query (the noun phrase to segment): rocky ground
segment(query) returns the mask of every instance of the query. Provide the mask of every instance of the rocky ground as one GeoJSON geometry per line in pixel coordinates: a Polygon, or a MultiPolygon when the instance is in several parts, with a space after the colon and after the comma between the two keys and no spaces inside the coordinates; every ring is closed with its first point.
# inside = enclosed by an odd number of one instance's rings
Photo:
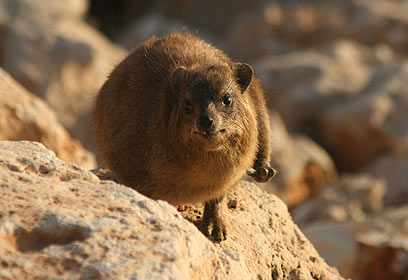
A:
{"type": "Polygon", "coordinates": [[[38,279],[63,277],[69,279],[269,279],[272,275],[274,279],[342,279],[336,269],[329,267],[293,222],[285,204],[274,195],[266,194],[254,184],[243,182],[228,197],[226,202],[237,201],[228,211],[231,221],[228,240],[220,244],[215,244],[206,238],[196,227],[181,216],[174,207],[165,202],[152,200],[127,187],[108,181],[101,181],[92,173],[78,166],[61,161],[54,154],[39,143],[23,141],[16,142],[0,141],[0,193],[3,198],[0,203],[0,279],[38,279]]]}
{"type": "Polygon", "coordinates": [[[217,279],[341,279],[334,266],[342,276],[354,279],[408,279],[408,59],[407,55],[408,2],[399,0],[289,1],[242,0],[210,1],[45,0],[0,0],[0,140],[24,140],[41,142],[44,146],[30,142],[0,142],[0,263],[0,279],[41,278],[100,278],[217,279]],[[198,206],[190,206],[180,213],[167,203],[153,201],[125,187],[108,180],[101,180],[87,171],[97,166],[90,130],[90,117],[94,98],[110,70],[133,48],[148,37],[186,29],[208,40],[238,60],[252,64],[265,89],[270,110],[273,146],[272,162],[279,172],[272,182],[258,187],[245,178],[240,186],[230,194],[226,202],[233,224],[230,240],[220,244],[212,243],[181,215],[194,223],[199,222],[202,209],[198,206]]]}

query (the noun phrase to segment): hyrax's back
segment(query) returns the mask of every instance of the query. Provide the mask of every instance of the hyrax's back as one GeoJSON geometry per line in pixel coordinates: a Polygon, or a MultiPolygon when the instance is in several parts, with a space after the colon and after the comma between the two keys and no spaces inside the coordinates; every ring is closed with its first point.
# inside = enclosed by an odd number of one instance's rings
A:
{"type": "Polygon", "coordinates": [[[247,169],[253,166],[256,171],[252,175],[261,181],[270,178],[272,174],[269,165],[269,134],[268,119],[262,94],[257,81],[252,75],[252,68],[245,64],[232,62],[225,54],[189,33],[175,33],[166,37],[150,39],[141,45],[114,69],[98,95],[95,107],[94,120],[94,131],[97,147],[104,162],[120,181],[155,199],[163,199],[175,204],[212,200],[219,197],[243,175],[247,169]]]}

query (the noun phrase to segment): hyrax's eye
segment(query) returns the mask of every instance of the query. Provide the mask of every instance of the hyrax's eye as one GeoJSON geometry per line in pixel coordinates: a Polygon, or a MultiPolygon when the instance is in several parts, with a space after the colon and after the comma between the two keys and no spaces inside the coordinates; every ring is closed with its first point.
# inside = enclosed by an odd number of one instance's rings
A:
{"type": "Polygon", "coordinates": [[[185,113],[190,114],[193,112],[193,105],[190,100],[185,99],[184,102],[184,107],[185,113]]]}
{"type": "Polygon", "coordinates": [[[232,102],[232,100],[231,96],[227,95],[226,94],[223,98],[222,104],[226,106],[231,106],[232,102]]]}

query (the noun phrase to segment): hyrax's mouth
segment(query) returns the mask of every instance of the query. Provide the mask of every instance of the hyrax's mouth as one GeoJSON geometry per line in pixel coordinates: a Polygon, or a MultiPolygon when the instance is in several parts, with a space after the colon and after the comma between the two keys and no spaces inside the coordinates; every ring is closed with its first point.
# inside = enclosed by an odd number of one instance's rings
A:
{"type": "Polygon", "coordinates": [[[225,133],[226,131],[226,129],[221,129],[217,131],[194,131],[194,134],[200,135],[200,136],[208,138],[213,137],[219,134],[225,133]]]}

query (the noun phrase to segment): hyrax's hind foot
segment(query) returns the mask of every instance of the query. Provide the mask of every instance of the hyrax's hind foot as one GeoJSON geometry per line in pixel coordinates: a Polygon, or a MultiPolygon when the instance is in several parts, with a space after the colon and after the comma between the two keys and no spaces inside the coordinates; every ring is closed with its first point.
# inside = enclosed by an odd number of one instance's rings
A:
{"type": "Polygon", "coordinates": [[[212,236],[214,240],[218,242],[226,240],[227,234],[226,218],[223,214],[221,201],[223,197],[208,201],[205,204],[203,219],[204,229],[204,233],[208,236],[212,236]],[[212,225],[212,230],[211,228],[212,225]]]}
{"type": "Polygon", "coordinates": [[[266,167],[255,167],[251,168],[247,171],[247,175],[251,176],[256,181],[261,183],[265,183],[267,182],[275,176],[277,172],[277,170],[268,166],[264,166],[266,167]]]}

